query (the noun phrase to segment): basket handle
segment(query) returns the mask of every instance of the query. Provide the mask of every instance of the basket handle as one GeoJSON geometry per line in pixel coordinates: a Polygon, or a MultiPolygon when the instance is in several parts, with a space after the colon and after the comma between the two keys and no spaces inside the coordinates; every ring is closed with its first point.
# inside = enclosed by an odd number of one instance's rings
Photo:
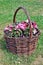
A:
{"type": "Polygon", "coordinates": [[[29,37],[30,36],[31,39],[32,37],[32,32],[31,23],[27,10],[23,7],[18,7],[15,12],[14,15],[13,19],[13,23],[17,22],[16,21],[16,15],[19,9],[20,11],[20,9],[24,10],[24,14],[25,13],[27,17],[29,22],[30,33],[29,37]]]}

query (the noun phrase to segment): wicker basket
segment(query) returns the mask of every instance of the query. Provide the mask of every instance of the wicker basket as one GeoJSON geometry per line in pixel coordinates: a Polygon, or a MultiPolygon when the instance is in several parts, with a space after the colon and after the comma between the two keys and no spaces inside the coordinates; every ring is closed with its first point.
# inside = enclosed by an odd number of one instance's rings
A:
{"type": "Polygon", "coordinates": [[[30,33],[29,37],[16,37],[18,38],[14,37],[10,37],[12,38],[8,37],[5,33],[4,37],[6,41],[6,45],[7,49],[11,51],[12,53],[22,55],[22,54],[27,55],[31,54],[34,50],[36,47],[37,42],[39,37],[39,33],[38,32],[37,36],[32,36],[32,33],[31,22],[29,18],[28,14],[25,8],[23,7],[19,7],[15,12],[13,20],[13,23],[15,23],[16,13],[19,12],[17,11],[21,9],[24,10],[24,11],[27,16],[29,23],[30,33]]]}

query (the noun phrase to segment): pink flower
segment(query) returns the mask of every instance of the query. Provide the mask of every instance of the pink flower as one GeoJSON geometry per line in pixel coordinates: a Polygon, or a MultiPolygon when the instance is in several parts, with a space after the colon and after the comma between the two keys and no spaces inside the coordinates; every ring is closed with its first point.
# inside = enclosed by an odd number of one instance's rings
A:
{"type": "Polygon", "coordinates": [[[10,25],[8,26],[3,30],[6,31],[12,31],[13,27],[14,26],[10,25]]]}
{"type": "Polygon", "coordinates": [[[12,26],[10,23],[9,28],[13,28],[13,24],[12,26]]]}
{"type": "Polygon", "coordinates": [[[32,22],[33,28],[38,28],[37,24],[35,23],[37,22],[32,22]]]}
{"type": "Polygon", "coordinates": [[[16,29],[20,29],[25,30],[27,26],[28,26],[26,22],[21,22],[23,23],[19,23],[16,27],[16,29]]]}
{"type": "Polygon", "coordinates": [[[4,30],[4,31],[8,31],[9,29],[7,26],[4,30]]]}
{"type": "Polygon", "coordinates": [[[12,30],[10,27],[9,29],[10,33],[12,30]]]}
{"type": "MultiPolygon", "coordinates": [[[[37,22],[31,22],[32,24],[31,23],[31,28],[38,28],[37,24],[35,23],[37,22]]],[[[28,23],[29,22],[27,18],[26,22],[28,23]]]]}
{"type": "Polygon", "coordinates": [[[9,31],[12,31],[13,27],[13,25],[9,25],[8,29],[9,27],[9,31]]]}

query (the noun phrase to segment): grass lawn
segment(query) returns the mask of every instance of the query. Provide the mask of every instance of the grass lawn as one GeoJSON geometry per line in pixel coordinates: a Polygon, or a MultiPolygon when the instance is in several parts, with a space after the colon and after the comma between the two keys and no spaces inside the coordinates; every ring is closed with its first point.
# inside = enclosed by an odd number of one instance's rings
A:
{"type": "MultiPolygon", "coordinates": [[[[43,62],[38,61],[41,63],[37,64],[33,64],[33,63],[36,59],[38,57],[41,55],[42,59],[43,57],[43,0],[0,0],[0,65],[43,65],[43,62]],[[11,53],[8,51],[7,52],[6,45],[6,44],[3,38],[3,34],[4,36],[3,31],[5,26],[11,23],[13,23],[13,18],[14,12],[16,9],[17,8],[20,6],[24,6],[28,11],[30,16],[30,18],[32,21],[36,21],[38,26],[41,31],[41,33],[40,37],[38,41],[37,47],[35,51],[31,56],[26,57],[22,56],[24,57],[20,57],[11,53]]],[[[17,21],[21,21],[26,19],[27,18],[26,15],[23,13],[24,12],[20,10],[17,14],[16,19],[17,21]]],[[[40,59],[41,58],[39,58],[39,59],[40,59]]],[[[36,63],[37,63],[37,62],[36,61],[36,63]]]]}

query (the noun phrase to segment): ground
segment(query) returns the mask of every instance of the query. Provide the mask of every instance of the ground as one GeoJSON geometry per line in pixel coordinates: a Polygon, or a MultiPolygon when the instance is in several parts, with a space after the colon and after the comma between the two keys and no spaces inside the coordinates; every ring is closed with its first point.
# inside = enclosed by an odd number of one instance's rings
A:
{"type": "Polygon", "coordinates": [[[31,63],[31,65],[43,65],[43,57],[42,59],[41,55],[39,55],[38,58],[36,58],[34,62],[31,63]]]}
{"type": "MultiPolygon", "coordinates": [[[[0,65],[43,65],[43,0],[0,0],[0,65]],[[27,57],[22,56],[24,57],[20,57],[9,52],[6,48],[6,43],[3,37],[4,34],[3,31],[6,25],[11,24],[9,23],[13,23],[13,18],[14,12],[16,9],[17,8],[20,6],[23,6],[24,7],[28,10],[30,18],[32,21],[36,21],[37,24],[41,32],[37,45],[37,47],[33,54],[27,57]]],[[[17,14],[16,19],[16,21],[20,21],[28,19],[27,18],[23,11],[20,10],[17,14]]]]}

